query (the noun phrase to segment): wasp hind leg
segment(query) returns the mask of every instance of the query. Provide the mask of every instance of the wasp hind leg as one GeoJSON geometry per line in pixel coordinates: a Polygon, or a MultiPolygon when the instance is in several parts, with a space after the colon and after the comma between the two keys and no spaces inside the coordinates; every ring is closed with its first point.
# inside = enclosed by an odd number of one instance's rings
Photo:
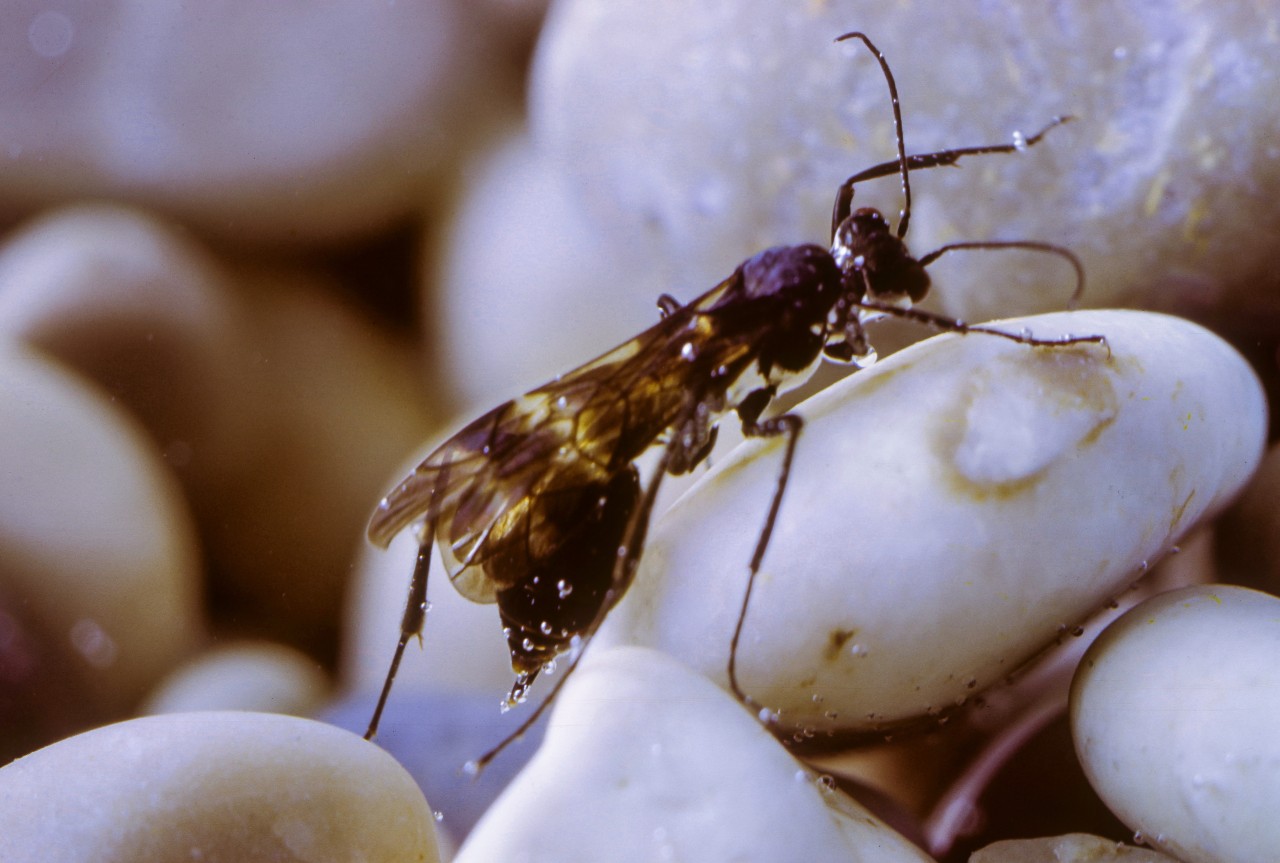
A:
{"type": "Polygon", "coordinates": [[[742,704],[755,712],[770,727],[778,724],[778,714],[762,706],[744,691],[737,677],[737,655],[757,576],[772,535],[790,474],[797,442],[804,421],[797,414],[785,414],[763,420],[751,415],[760,413],[755,407],[760,400],[754,400],[749,396],[744,405],[750,404],[752,408],[743,415],[742,430],[747,437],[768,437],[785,436],[784,455],[764,524],[760,533],[749,565],[747,582],[731,641],[726,671],[731,692],[742,704]]]}
{"type": "Polygon", "coordinates": [[[426,598],[434,525],[428,525],[422,534],[424,538],[420,545],[407,601],[402,617],[400,636],[372,717],[363,738],[370,741],[375,738],[393,683],[409,640],[415,636],[421,639],[427,607],[426,598]]]}

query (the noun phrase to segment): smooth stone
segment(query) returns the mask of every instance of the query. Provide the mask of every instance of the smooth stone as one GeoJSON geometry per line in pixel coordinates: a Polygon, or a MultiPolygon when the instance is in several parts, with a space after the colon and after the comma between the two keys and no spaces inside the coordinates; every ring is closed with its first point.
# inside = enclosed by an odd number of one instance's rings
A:
{"type": "MultiPolygon", "coordinates": [[[[941,715],[1007,676],[1138,578],[1198,522],[1219,512],[1257,466],[1266,432],[1266,406],[1250,366],[1220,338],[1190,322],[1151,313],[1098,310],[995,322],[1006,331],[1050,336],[1104,334],[1108,344],[1039,350],[989,335],[945,335],[914,345],[826,390],[796,409],[807,420],[737,652],[738,679],[749,695],[790,722],[815,732],[869,733],[941,715]]],[[[782,439],[749,442],[725,457],[653,525],[635,584],[606,622],[599,639],[641,644],[667,651],[722,684],[751,556],[778,480],[782,439]]]]}
{"type": "Polygon", "coordinates": [[[1115,813],[1154,846],[1188,863],[1255,863],[1272,859],[1280,845],[1280,741],[1275,732],[1275,718],[1280,712],[1280,598],[1234,585],[1197,586],[1157,596],[1127,613],[1098,639],[1082,662],[1073,686],[1071,715],[1077,752],[1094,788],[1115,813]]]}
{"type": "Polygon", "coordinates": [[[288,646],[267,642],[244,641],[215,646],[190,659],[172,672],[153,689],[139,711],[143,715],[219,710],[257,711],[302,716],[312,715],[327,697],[328,681],[323,669],[315,660],[288,646]]]}
{"type": "MultiPolygon", "coordinates": [[[[891,106],[884,78],[863,45],[831,41],[851,29],[866,31],[884,52],[898,81],[908,153],[1013,142],[1017,130],[1027,137],[1061,114],[1077,118],[1025,154],[965,157],[958,169],[915,172],[911,244],[920,254],[952,241],[1031,239],[1058,243],[1080,254],[1088,274],[1088,305],[1134,304],[1193,314],[1217,308],[1241,321],[1274,309],[1274,237],[1280,228],[1280,166],[1271,111],[1280,86],[1280,70],[1271,60],[1280,12],[1266,4],[1068,2],[1034,15],[1016,3],[971,0],[906,11],[889,4],[859,6],[855,17],[840,4],[781,4],[760,0],[660,9],[639,0],[570,0],[552,8],[532,72],[530,109],[535,138],[555,154],[601,224],[616,236],[652,242],[654,265],[710,285],[746,256],[778,242],[826,241],[836,187],[851,174],[896,157],[891,106]]],[[[940,303],[952,313],[973,320],[1063,308],[1072,286],[1071,270],[1050,255],[958,251],[935,266],[940,303]]],[[[856,201],[895,218],[903,204],[897,179],[859,184],[856,201]]]]}
{"type": "Polygon", "coordinates": [[[337,3],[301,16],[296,8],[263,6],[249,12],[211,9],[200,15],[130,0],[63,9],[27,0],[10,10],[14,37],[4,75],[8,84],[0,109],[6,120],[0,160],[0,189],[11,211],[73,198],[116,198],[140,203],[211,233],[252,245],[329,240],[370,232],[416,210],[420,200],[439,185],[484,122],[486,107],[506,84],[495,82],[496,52],[464,4],[449,2],[394,3],[372,9],[359,2],[337,3]]]}
{"type": "Polygon", "coordinates": [[[46,634],[71,647],[90,694],[110,716],[131,707],[158,678],[189,653],[201,639],[200,586],[201,563],[194,529],[180,490],[142,430],[103,393],[59,365],[34,352],[11,343],[0,343],[0,480],[0,577],[8,595],[25,604],[46,634]]]}
{"type": "Polygon", "coordinates": [[[349,304],[338,299],[332,283],[288,267],[269,269],[219,258],[171,224],[137,210],[99,203],[57,210],[19,230],[0,250],[0,331],[52,354],[104,388],[138,417],[183,485],[200,530],[217,607],[236,619],[237,632],[250,631],[330,655],[354,551],[388,473],[433,425],[433,400],[420,384],[411,353],[349,304]]]}
{"type": "Polygon", "coordinates": [[[220,597],[232,607],[238,626],[252,626],[257,634],[315,651],[332,652],[349,587],[353,552],[364,545],[363,533],[394,467],[425,438],[434,424],[435,401],[416,375],[412,353],[338,296],[329,282],[286,269],[239,270],[243,325],[238,355],[230,358],[240,379],[241,409],[251,417],[257,432],[236,471],[210,486],[201,507],[203,529],[218,565],[220,597]]]}
{"type": "Polygon", "coordinates": [[[236,471],[257,432],[244,407],[243,377],[232,359],[240,355],[241,310],[224,268],[199,243],[173,225],[140,210],[114,204],[96,203],[57,208],[17,228],[0,247],[0,332],[41,349],[91,379],[137,416],[180,478],[195,491],[236,471]]]}
{"type": "Polygon", "coordinates": [[[1092,835],[1078,833],[1044,838],[1008,840],[994,843],[972,854],[968,863],[1110,863],[1115,860],[1121,863],[1178,863],[1174,859],[1151,849],[1126,845],[1092,835]]]}
{"type": "Polygon", "coordinates": [[[61,741],[0,769],[0,859],[69,863],[109,861],[140,863],[181,860],[281,861],[439,861],[432,810],[410,776],[387,753],[347,732],[309,720],[258,713],[208,712],[141,718],[101,728],[61,741]]]}
{"type": "Polygon", "coordinates": [[[736,701],[670,657],[650,650],[626,647],[591,656],[565,686],[550,718],[544,743],[524,770],[492,806],[459,850],[456,863],[599,861],[705,860],[908,861],[924,863],[930,858],[791,757],[736,701]]]}
{"type": "MultiPolygon", "coordinates": [[[[469,167],[460,198],[445,225],[429,230],[429,243],[439,249],[424,272],[423,320],[430,322],[433,352],[459,404],[478,412],[578,366],[658,321],[657,296],[675,288],[659,279],[651,262],[629,244],[608,239],[566,185],[563,175],[522,130],[513,128],[469,167]]],[[[712,286],[693,283],[690,296],[712,286]]]]}

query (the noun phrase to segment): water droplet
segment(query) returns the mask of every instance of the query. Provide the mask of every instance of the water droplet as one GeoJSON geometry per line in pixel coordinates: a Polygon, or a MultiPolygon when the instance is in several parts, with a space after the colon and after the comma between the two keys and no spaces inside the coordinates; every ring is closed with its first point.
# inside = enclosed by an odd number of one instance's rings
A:
{"type": "Polygon", "coordinates": [[[556,658],[552,658],[542,665],[542,673],[549,675],[554,674],[557,668],[557,662],[556,658]]]}
{"type": "Polygon", "coordinates": [[[539,626],[540,631],[545,635],[551,634],[553,627],[549,621],[543,620],[539,626]]]}
{"type": "Polygon", "coordinates": [[[521,643],[522,648],[526,651],[532,651],[535,645],[531,638],[526,637],[521,643]]]}
{"type": "Polygon", "coordinates": [[[107,668],[115,663],[118,653],[118,648],[115,641],[110,636],[96,621],[83,617],[72,625],[69,634],[71,645],[95,668],[107,668]]]}
{"type": "Polygon", "coordinates": [[[479,775],[480,769],[479,763],[475,760],[469,760],[462,765],[462,770],[465,775],[472,777],[479,775]]]}
{"type": "Polygon", "coordinates": [[[758,712],[757,717],[760,723],[767,725],[777,722],[778,714],[766,707],[762,707],[758,712]]]}
{"type": "Polygon", "coordinates": [[[1025,134],[1019,130],[1015,130],[1012,135],[1013,145],[1016,150],[1021,151],[1025,151],[1028,146],[1025,134]]]}
{"type": "Polygon", "coordinates": [[[697,350],[692,342],[685,342],[682,347],[680,353],[681,358],[686,361],[691,361],[695,359],[697,355],[697,350]]]}
{"type": "Polygon", "coordinates": [[[568,407],[568,401],[565,396],[561,395],[555,401],[555,405],[557,409],[563,411],[568,407]]]}
{"type": "Polygon", "coordinates": [[[566,580],[562,579],[557,582],[557,589],[559,598],[563,599],[567,597],[573,592],[573,587],[566,580]]]}
{"type": "Polygon", "coordinates": [[[825,793],[831,793],[837,790],[837,783],[834,777],[828,774],[820,774],[817,778],[817,782],[820,790],[825,793]]]}
{"type": "Polygon", "coordinates": [[[1140,830],[1136,830],[1133,835],[1133,843],[1136,845],[1142,845],[1146,843],[1146,836],[1140,830]]]}
{"type": "Polygon", "coordinates": [[[443,821],[444,817],[444,813],[439,810],[433,810],[432,815],[434,820],[438,823],[443,821]]]}

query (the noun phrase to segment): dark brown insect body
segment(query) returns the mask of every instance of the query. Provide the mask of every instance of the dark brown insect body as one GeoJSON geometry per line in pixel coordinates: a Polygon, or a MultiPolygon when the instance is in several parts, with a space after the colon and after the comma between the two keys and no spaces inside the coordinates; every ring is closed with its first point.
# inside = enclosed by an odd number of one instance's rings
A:
{"type": "MultiPolygon", "coordinates": [[[[454,585],[469,600],[498,603],[517,677],[508,701],[518,703],[542,667],[576,643],[589,641],[611,606],[626,592],[639,559],[657,487],[664,475],[684,473],[701,463],[714,445],[717,421],[730,410],[737,413],[746,436],[785,435],[787,444],[773,501],[749,567],[740,627],[779,506],[802,421],[792,413],[762,419],[764,410],[783,388],[803,381],[822,358],[864,364],[874,359],[862,325],[889,314],[956,331],[989,333],[1036,346],[1102,341],[1098,336],[1043,340],[965,324],[912,308],[930,289],[926,265],[953,248],[1023,247],[1062,255],[1081,273],[1073,255],[1052,245],[1027,242],[954,244],[916,260],[903,244],[910,208],[909,170],[953,164],[963,155],[1013,151],[1037,142],[1043,132],[1022,143],[906,156],[895,85],[884,58],[864,35],[851,32],[874,52],[889,84],[898,136],[898,157],[847,179],[835,199],[831,249],[809,244],[768,249],[743,262],[725,281],[683,306],[667,295],[658,300],[663,319],[643,333],[585,365],[492,410],[443,443],[381,503],[369,527],[370,540],[383,547],[406,526],[421,522],[420,551],[396,653],[366,737],[373,736],[407,640],[422,629],[430,546],[437,542],[454,585]],[[850,210],[855,183],[900,173],[906,201],[896,234],[874,209],[850,210]],[[635,461],[655,444],[663,449],[653,476],[642,485],[635,461]]],[[[728,671],[735,693],[746,702],[734,675],[736,632],[728,671]]],[[[567,677],[569,669],[520,731],[528,727],[567,677]]],[[[481,759],[482,767],[511,737],[481,759]]]]}

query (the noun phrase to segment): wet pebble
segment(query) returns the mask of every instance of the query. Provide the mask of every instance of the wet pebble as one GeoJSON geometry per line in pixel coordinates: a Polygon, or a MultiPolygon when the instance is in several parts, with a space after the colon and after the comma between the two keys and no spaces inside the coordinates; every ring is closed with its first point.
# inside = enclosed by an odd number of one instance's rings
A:
{"type": "Polygon", "coordinates": [[[1071,712],[1076,749],[1093,786],[1114,812],[1149,843],[1187,863],[1249,863],[1273,859],[1280,840],[1275,814],[1280,804],[1280,746],[1274,724],[1280,709],[1280,674],[1275,661],[1280,652],[1280,598],[1237,586],[1195,586],[1155,597],[1133,609],[1106,630],[1086,654],[1074,681],[1071,712]]]}
{"type": "Polygon", "coordinates": [[[703,860],[910,861],[924,863],[930,858],[792,758],[736,701],[670,657],[637,647],[593,655],[566,686],[549,720],[544,745],[483,818],[459,851],[457,862],[604,860],[618,861],[703,860]]]}
{"type": "MultiPolygon", "coordinates": [[[[1108,344],[1037,350],[997,337],[946,335],[909,348],[825,391],[797,408],[807,422],[737,652],[738,678],[748,693],[790,722],[814,731],[869,732],[939,716],[1012,672],[1138,577],[1203,517],[1214,514],[1239,490],[1259,461],[1267,423],[1262,393],[1250,367],[1224,341],[1198,326],[1159,314],[1113,311],[1069,313],[1002,322],[1013,333],[1025,326],[1040,336],[1105,334],[1108,344]]],[[[635,584],[602,629],[602,639],[642,643],[670,652],[722,683],[748,568],[777,481],[782,441],[748,442],[730,455],[654,523],[635,584]]]]}
{"type": "Polygon", "coordinates": [[[969,863],[1113,863],[1178,863],[1174,859],[1151,849],[1137,847],[1086,834],[1069,834],[1061,836],[1001,841],[988,846],[970,856],[969,863]]]}
{"type": "Polygon", "coordinates": [[[312,659],[292,648],[268,642],[246,641],[216,646],[202,652],[173,671],[153,689],[139,710],[143,714],[179,713],[203,710],[247,710],[303,716],[313,714],[326,697],[328,690],[327,678],[322,668],[312,659]]]}
{"type": "MultiPolygon", "coordinates": [[[[1017,3],[968,0],[935,8],[867,4],[853,17],[839,4],[705,3],[664,14],[636,0],[576,0],[554,8],[536,58],[530,112],[536,134],[560,160],[600,222],[619,235],[656,242],[655,264],[712,286],[737,261],[775,242],[824,241],[834,190],[847,176],[896,156],[889,96],[873,57],[858,43],[831,44],[851,28],[866,31],[885,53],[898,81],[909,153],[1015,142],[1063,114],[1077,118],[1026,153],[966,157],[959,168],[915,172],[912,243],[921,252],[957,240],[1036,239],[1063,244],[1082,256],[1089,276],[1089,304],[1133,304],[1192,314],[1230,302],[1243,320],[1251,310],[1270,312],[1275,286],[1272,239],[1280,225],[1280,164],[1275,147],[1280,117],[1273,109],[1280,77],[1270,58],[1280,17],[1269,5],[1061,3],[1049,14],[1027,14],[1017,3]]],[[[952,312],[972,319],[1061,308],[1071,290],[1071,270],[1049,255],[959,252],[937,263],[941,302],[952,312]]],[[[897,181],[859,184],[857,200],[895,216],[903,204],[897,181]]]]}
{"type": "Polygon", "coordinates": [[[348,732],[308,720],[256,713],[210,712],[143,718],[111,725],[64,740],[0,768],[0,860],[45,860],[51,863],[146,863],[193,859],[245,861],[314,860],[412,861],[428,863],[439,860],[432,810],[410,777],[390,756],[348,732]]]}

